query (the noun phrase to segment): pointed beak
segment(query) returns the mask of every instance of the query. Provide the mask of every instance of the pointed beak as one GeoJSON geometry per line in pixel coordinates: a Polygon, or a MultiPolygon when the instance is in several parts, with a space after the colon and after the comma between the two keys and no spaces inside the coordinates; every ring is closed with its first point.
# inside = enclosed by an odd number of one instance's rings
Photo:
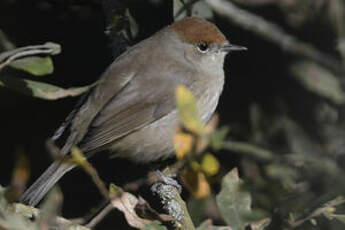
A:
{"type": "Polygon", "coordinates": [[[240,51],[246,51],[247,49],[246,47],[233,44],[227,43],[228,44],[224,44],[221,48],[221,51],[225,52],[240,51]]]}

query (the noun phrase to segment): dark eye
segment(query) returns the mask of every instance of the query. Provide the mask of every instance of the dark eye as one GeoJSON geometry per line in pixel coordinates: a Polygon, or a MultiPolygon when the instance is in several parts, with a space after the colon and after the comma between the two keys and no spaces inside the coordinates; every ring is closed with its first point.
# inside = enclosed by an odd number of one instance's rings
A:
{"type": "Polygon", "coordinates": [[[209,48],[209,44],[208,44],[205,42],[199,42],[197,45],[198,50],[203,53],[206,53],[207,52],[209,48]]]}

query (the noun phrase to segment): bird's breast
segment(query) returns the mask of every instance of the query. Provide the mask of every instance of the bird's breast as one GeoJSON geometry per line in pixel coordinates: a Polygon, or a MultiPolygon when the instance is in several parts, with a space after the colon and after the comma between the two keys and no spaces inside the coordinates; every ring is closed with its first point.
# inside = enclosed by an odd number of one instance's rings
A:
{"type": "Polygon", "coordinates": [[[198,92],[195,96],[197,100],[197,104],[199,111],[199,113],[204,123],[208,122],[211,117],[213,114],[218,104],[219,98],[222,92],[224,83],[224,75],[222,74],[217,74],[219,75],[208,78],[206,84],[202,87],[203,89],[198,92]]]}

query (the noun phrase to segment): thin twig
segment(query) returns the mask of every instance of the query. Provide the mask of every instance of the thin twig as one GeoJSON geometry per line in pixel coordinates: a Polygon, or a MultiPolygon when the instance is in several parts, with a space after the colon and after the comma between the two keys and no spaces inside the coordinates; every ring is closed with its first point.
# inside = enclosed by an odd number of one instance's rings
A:
{"type": "Polygon", "coordinates": [[[92,218],[90,222],[85,226],[89,228],[94,228],[110,211],[114,209],[114,206],[110,203],[102,209],[97,215],[92,218]]]}
{"type": "Polygon", "coordinates": [[[0,54],[0,70],[2,69],[9,64],[17,59],[29,56],[46,54],[44,55],[54,55],[60,53],[61,49],[59,45],[54,43],[49,42],[42,45],[29,46],[20,48],[13,50],[7,51],[0,54]]]}
{"type": "Polygon", "coordinates": [[[225,141],[222,146],[222,149],[224,149],[236,152],[241,153],[249,154],[254,156],[257,158],[264,160],[273,160],[274,156],[274,153],[268,150],[262,148],[258,146],[250,144],[250,143],[235,141],[225,141]]]}
{"type": "Polygon", "coordinates": [[[289,225],[293,228],[295,228],[301,225],[307,221],[319,216],[328,212],[332,212],[333,208],[340,205],[345,203],[345,200],[343,199],[336,198],[332,200],[323,205],[322,207],[318,208],[310,213],[307,217],[295,221],[291,220],[289,221],[289,225]]]}
{"type": "Polygon", "coordinates": [[[247,30],[251,31],[263,38],[273,43],[277,44],[280,48],[293,54],[308,58],[331,69],[336,72],[341,73],[345,73],[345,69],[342,65],[340,61],[334,58],[329,55],[318,50],[310,44],[299,40],[286,32],[281,28],[277,25],[271,22],[266,21],[265,19],[246,10],[241,9],[229,1],[221,0],[206,0],[206,1],[214,11],[224,16],[236,24],[247,30]]]}
{"type": "Polygon", "coordinates": [[[88,173],[91,176],[92,180],[106,200],[109,200],[109,192],[105,184],[101,178],[100,177],[96,169],[88,162],[86,158],[79,149],[80,148],[74,147],[71,150],[72,157],[72,161],[75,161],[76,164],[84,169],[84,171],[88,173]]]}
{"type": "Polygon", "coordinates": [[[189,14],[191,13],[189,12],[188,12],[188,8],[189,10],[192,6],[193,5],[199,1],[201,0],[191,0],[186,3],[184,1],[180,1],[183,3],[183,6],[175,13],[174,18],[175,19],[179,17],[184,11],[187,11],[187,14],[189,17],[188,13],[189,14]]]}

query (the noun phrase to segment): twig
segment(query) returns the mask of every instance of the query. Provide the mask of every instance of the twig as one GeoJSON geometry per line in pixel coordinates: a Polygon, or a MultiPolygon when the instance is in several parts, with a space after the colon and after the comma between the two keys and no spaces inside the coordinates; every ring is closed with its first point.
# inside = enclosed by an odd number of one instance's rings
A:
{"type": "Polygon", "coordinates": [[[20,48],[13,50],[7,51],[0,54],[0,70],[1,70],[6,66],[17,59],[22,58],[28,56],[39,55],[43,54],[48,55],[54,55],[60,53],[61,49],[60,45],[53,43],[49,42],[42,45],[29,46],[20,48]]]}
{"type": "Polygon", "coordinates": [[[183,1],[181,1],[183,5],[175,14],[174,17],[174,19],[178,18],[184,11],[187,11],[187,14],[189,17],[191,12],[188,12],[188,11],[192,6],[193,5],[199,1],[201,0],[191,0],[186,3],[183,1]]]}
{"type": "Polygon", "coordinates": [[[275,154],[270,151],[251,144],[243,142],[235,141],[225,141],[222,146],[223,149],[230,150],[236,152],[249,154],[254,156],[260,159],[265,160],[273,160],[275,154]]]}
{"type": "Polygon", "coordinates": [[[263,18],[240,8],[235,5],[229,1],[221,0],[206,0],[206,1],[214,11],[224,16],[236,24],[247,30],[251,31],[263,38],[271,42],[277,44],[281,48],[293,54],[308,58],[333,70],[339,73],[345,73],[345,68],[342,66],[340,61],[318,50],[311,45],[305,42],[299,40],[286,32],[277,25],[273,23],[267,21],[263,18]]]}
{"type": "Polygon", "coordinates": [[[110,211],[114,209],[114,206],[110,203],[104,207],[96,216],[94,216],[86,226],[86,227],[90,228],[94,228],[110,211]]]}
{"type": "Polygon", "coordinates": [[[167,184],[161,182],[157,182],[154,186],[154,191],[160,198],[163,205],[163,207],[168,213],[171,216],[176,220],[175,224],[177,229],[192,230],[196,229],[195,228],[188,211],[185,203],[181,197],[179,192],[177,188],[175,186],[167,184]]]}
{"type": "Polygon", "coordinates": [[[330,213],[332,213],[334,209],[332,209],[336,206],[338,206],[345,203],[345,200],[343,199],[336,198],[328,202],[321,207],[313,211],[306,217],[296,221],[292,220],[289,221],[289,225],[293,228],[295,228],[301,225],[307,221],[312,219],[323,214],[330,213]]]}
{"type": "Polygon", "coordinates": [[[91,176],[92,180],[95,184],[99,190],[106,200],[109,200],[109,192],[105,185],[105,184],[101,178],[100,177],[97,171],[87,160],[82,153],[77,147],[73,147],[71,150],[72,157],[72,161],[74,161],[77,165],[81,167],[91,176]]]}

